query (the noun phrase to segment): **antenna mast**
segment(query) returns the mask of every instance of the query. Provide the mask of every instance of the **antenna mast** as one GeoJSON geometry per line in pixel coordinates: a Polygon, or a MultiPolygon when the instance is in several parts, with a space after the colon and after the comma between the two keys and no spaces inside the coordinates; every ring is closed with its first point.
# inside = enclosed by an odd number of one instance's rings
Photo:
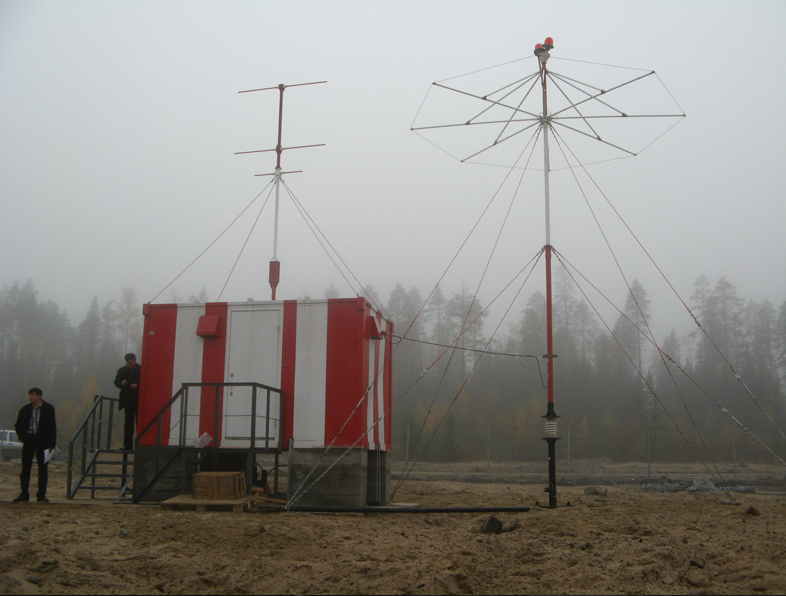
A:
{"type": "Polygon", "coordinates": [[[280,264],[277,253],[278,238],[279,201],[281,177],[283,173],[298,173],[303,171],[281,172],[281,154],[286,149],[295,149],[311,147],[324,146],[324,144],[309,145],[284,148],[282,144],[283,110],[284,92],[287,87],[292,87],[327,83],[325,81],[288,85],[280,84],[274,87],[241,91],[237,93],[243,93],[279,89],[279,108],[277,144],[275,149],[269,149],[238,152],[234,154],[243,154],[276,151],[277,157],[275,171],[271,174],[259,174],[254,176],[264,176],[273,175],[275,187],[275,208],[273,238],[273,255],[269,264],[269,281],[272,293],[272,300],[276,301],[276,289],[280,279],[280,264]]]}
{"type": "Polygon", "coordinates": [[[556,488],[556,441],[560,439],[557,435],[557,417],[554,407],[554,371],[553,367],[556,356],[553,351],[552,284],[552,272],[551,265],[552,249],[550,235],[550,224],[549,147],[548,142],[551,119],[548,111],[547,92],[547,62],[550,56],[549,52],[553,47],[553,41],[552,37],[547,37],[544,44],[537,44],[535,48],[535,54],[538,58],[540,67],[540,78],[542,89],[542,114],[540,124],[543,134],[544,152],[545,229],[546,301],[547,347],[547,376],[548,380],[547,391],[547,408],[544,439],[548,445],[548,457],[549,483],[545,491],[549,496],[549,507],[554,509],[557,505],[556,488]]]}
{"type": "MultiPolygon", "coordinates": [[[[604,129],[612,120],[623,119],[630,123],[635,121],[657,134],[657,120],[672,124],[652,140],[650,144],[685,116],[680,107],[660,83],[654,71],[635,69],[635,74],[607,74],[612,65],[595,65],[605,69],[603,82],[591,84],[546,67],[554,44],[550,36],[541,44],[536,44],[534,53],[538,66],[536,71],[522,76],[517,65],[510,80],[501,81],[489,76],[492,67],[433,83],[431,90],[437,91],[436,97],[461,96],[461,104],[455,112],[431,105],[424,111],[429,95],[425,99],[411,127],[412,131],[452,155],[444,145],[455,145],[459,153],[454,156],[458,161],[517,168],[523,153],[505,143],[528,130],[535,140],[537,133],[543,136],[545,223],[546,307],[546,352],[542,357],[547,360],[547,407],[544,439],[548,445],[549,482],[547,489],[550,509],[556,507],[556,443],[559,439],[554,401],[554,361],[556,357],[553,340],[552,255],[550,208],[550,163],[549,143],[553,138],[561,145],[569,138],[584,142],[590,141],[599,161],[636,156],[637,152],[619,132],[606,139],[604,129]],[[622,90],[649,80],[652,86],[647,97],[656,100],[659,94],[673,107],[640,113],[622,109],[632,101],[622,90]],[[550,110],[547,85],[549,81],[556,90],[550,110]],[[541,97],[536,93],[540,82],[541,97]]],[[[572,168],[571,159],[578,159],[574,157],[555,154],[555,169],[572,168]]]]}

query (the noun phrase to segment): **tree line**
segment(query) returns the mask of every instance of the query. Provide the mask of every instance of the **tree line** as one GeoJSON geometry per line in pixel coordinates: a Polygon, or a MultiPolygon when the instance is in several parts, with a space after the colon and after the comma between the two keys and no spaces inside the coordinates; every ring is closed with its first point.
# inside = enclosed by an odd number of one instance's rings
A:
{"type": "MultiPolygon", "coordinates": [[[[728,415],[732,414],[779,455],[784,455],[783,440],[773,422],[782,427],[786,416],[782,383],[786,374],[786,300],[777,308],[768,300],[747,300],[738,296],[736,287],[724,277],[712,283],[702,275],[696,281],[689,306],[702,326],[683,336],[672,330],[666,337],[652,338],[648,324],[651,318],[646,289],[635,280],[617,319],[606,327],[576,289],[566,272],[557,269],[554,286],[555,400],[560,431],[557,456],[564,459],[569,441],[572,458],[608,457],[614,460],[730,460],[733,444],[739,458],[766,459],[771,456],[728,415]]],[[[421,291],[398,284],[385,302],[368,286],[365,293],[396,325],[395,351],[393,361],[394,402],[393,420],[395,456],[447,461],[484,459],[488,453],[496,461],[544,459],[543,416],[546,412],[545,297],[541,292],[532,293],[507,335],[489,341],[484,304],[465,287],[449,295],[437,287],[424,309],[421,291]]],[[[75,325],[52,300],[40,301],[32,282],[4,285],[0,291],[0,422],[9,429],[31,386],[40,386],[59,409],[61,442],[74,431],[96,394],[115,395],[114,374],[128,350],[141,355],[142,324],[141,307],[134,287],[123,287],[118,298],[102,304],[94,297],[83,320],[75,325]]],[[[204,290],[189,302],[207,301],[204,290]]],[[[337,290],[331,286],[324,295],[333,297],[337,290]]]]}
{"type": "Polygon", "coordinates": [[[123,355],[128,352],[140,353],[142,337],[142,314],[136,290],[132,287],[123,287],[118,298],[101,305],[97,298],[93,298],[84,319],[77,325],[72,324],[67,313],[50,300],[40,301],[31,280],[23,284],[4,285],[0,291],[0,422],[4,428],[12,428],[19,408],[26,403],[27,390],[34,386],[43,388],[45,400],[50,401],[58,408],[58,434],[61,447],[67,442],[98,394],[115,395],[117,391],[113,384],[116,370],[123,365],[123,355]]]}
{"type": "MultiPolygon", "coordinates": [[[[684,336],[673,330],[664,337],[652,337],[650,303],[642,283],[633,281],[617,319],[604,325],[564,271],[556,270],[553,301],[555,401],[561,438],[557,455],[564,461],[569,440],[572,458],[609,458],[613,460],[731,461],[733,448],[738,458],[775,461],[748,431],[784,457],[786,439],[780,431],[786,421],[782,381],[786,372],[786,300],[777,308],[768,300],[745,300],[724,276],[713,284],[703,275],[696,280],[690,306],[700,325],[684,336]],[[746,426],[739,427],[731,415],[746,426]]],[[[488,452],[493,460],[536,460],[545,458],[544,421],[547,400],[546,347],[546,299],[542,292],[533,292],[508,335],[488,341],[481,304],[464,288],[446,297],[439,287],[394,352],[394,427],[396,455],[446,461],[486,459],[488,452]],[[454,344],[466,323],[478,319],[454,344]]],[[[419,290],[396,285],[382,311],[397,323],[396,334],[401,336],[424,304],[419,290]]]]}

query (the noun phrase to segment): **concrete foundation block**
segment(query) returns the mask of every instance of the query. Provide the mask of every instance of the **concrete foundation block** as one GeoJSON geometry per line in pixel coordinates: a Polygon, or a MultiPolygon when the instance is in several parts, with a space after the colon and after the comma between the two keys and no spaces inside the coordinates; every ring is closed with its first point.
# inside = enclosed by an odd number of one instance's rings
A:
{"type": "Polygon", "coordinates": [[[289,470],[288,495],[290,499],[305,482],[309,487],[296,503],[300,506],[329,506],[364,507],[370,503],[387,502],[389,493],[389,470],[386,457],[378,458],[377,452],[360,449],[354,449],[348,452],[343,449],[332,449],[325,455],[325,448],[292,448],[289,455],[289,470]],[[317,482],[313,483],[330,467],[329,472],[317,482]]]}

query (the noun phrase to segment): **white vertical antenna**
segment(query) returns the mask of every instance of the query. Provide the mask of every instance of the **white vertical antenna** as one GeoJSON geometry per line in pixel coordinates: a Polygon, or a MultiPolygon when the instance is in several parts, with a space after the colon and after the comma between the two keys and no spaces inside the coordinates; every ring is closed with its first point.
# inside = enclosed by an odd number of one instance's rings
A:
{"type": "Polygon", "coordinates": [[[268,152],[275,151],[277,155],[275,171],[270,174],[259,174],[255,176],[264,176],[273,175],[275,179],[275,209],[273,237],[273,255],[270,261],[269,272],[269,281],[272,292],[272,300],[276,300],[276,289],[280,279],[280,264],[277,253],[278,245],[278,227],[280,186],[282,174],[297,173],[302,171],[281,172],[281,155],[284,150],[323,146],[323,144],[287,147],[282,146],[283,110],[284,90],[289,87],[293,87],[326,83],[327,81],[314,82],[289,85],[279,84],[278,86],[265,88],[241,91],[238,93],[244,93],[277,89],[280,91],[279,103],[278,136],[276,148],[270,149],[238,152],[234,154],[242,154],[268,152]]]}

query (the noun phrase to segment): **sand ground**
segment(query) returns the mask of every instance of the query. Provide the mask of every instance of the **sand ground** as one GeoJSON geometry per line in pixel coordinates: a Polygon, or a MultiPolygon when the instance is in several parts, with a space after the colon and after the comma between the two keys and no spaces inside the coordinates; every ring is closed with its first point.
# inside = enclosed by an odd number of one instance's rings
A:
{"type": "MultiPolygon", "coordinates": [[[[480,594],[517,593],[738,594],[786,592],[786,492],[778,468],[749,466],[737,480],[758,486],[755,494],[733,494],[737,504],[729,504],[726,492],[660,493],[641,489],[647,466],[596,462],[578,463],[570,483],[559,486],[559,502],[573,505],[552,510],[539,508],[520,514],[517,530],[493,535],[480,533],[486,514],[342,514],[166,511],[155,505],[112,504],[107,500],[65,501],[65,465],[51,470],[51,504],[11,504],[17,492],[19,465],[0,463],[0,593],[21,594],[173,593],[282,594],[323,593],[358,594],[480,594]],[[607,495],[585,493],[588,481],[607,495]]],[[[493,474],[487,474],[486,462],[422,468],[400,487],[395,500],[431,506],[531,506],[546,499],[536,465],[495,465],[493,474]]],[[[698,476],[699,470],[677,466],[659,466],[651,473],[668,472],[668,478],[698,476]]],[[[513,514],[499,514],[501,521],[511,521],[513,514]]]]}

